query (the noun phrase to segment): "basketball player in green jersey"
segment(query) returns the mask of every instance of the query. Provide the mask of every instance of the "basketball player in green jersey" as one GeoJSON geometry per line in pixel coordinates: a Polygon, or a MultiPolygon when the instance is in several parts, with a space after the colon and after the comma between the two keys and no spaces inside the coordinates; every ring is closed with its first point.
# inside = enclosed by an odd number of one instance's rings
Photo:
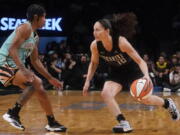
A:
{"type": "Polygon", "coordinates": [[[48,123],[45,128],[46,130],[50,131],[65,132],[67,128],[56,121],[53,114],[52,107],[42,83],[41,79],[34,74],[33,72],[26,68],[24,64],[26,60],[26,58],[30,56],[31,62],[35,69],[46,78],[49,82],[51,84],[58,88],[61,88],[61,83],[56,79],[50,75],[44,67],[38,58],[38,48],[37,46],[39,38],[36,32],[37,28],[42,28],[45,23],[45,18],[46,14],[45,10],[42,6],[35,4],[28,6],[27,13],[27,22],[21,25],[14,30],[3,44],[0,50],[0,81],[6,86],[13,84],[14,85],[18,86],[24,90],[17,100],[15,104],[12,108],[8,110],[8,112],[3,115],[3,119],[8,122],[14,127],[23,131],[25,128],[21,123],[19,113],[21,109],[34,94],[39,100],[41,106],[45,112],[47,116],[48,123]]]}
{"type": "MultiPolygon", "coordinates": [[[[130,37],[134,34],[135,30],[134,29],[137,22],[135,14],[131,13],[125,13],[123,14],[114,14],[111,19],[102,19],[97,21],[94,25],[94,34],[95,40],[91,44],[91,61],[89,66],[88,71],[87,77],[83,89],[83,95],[87,95],[88,89],[92,78],[94,74],[99,63],[99,59],[103,60],[109,67],[111,71],[109,74],[109,78],[105,81],[101,95],[104,101],[107,105],[109,109],[116,118],[119,124],[113,128],[113,131],[117,133],[122,133],[131,132],[132,129],[129,123],[121,112],[117,103],[114,97],[123,89],[128,89],[127,85],[132,83],[132,81],[139,78],[144,76],[148,81],[151,81],[150,77],[149,77],[147,65],[128,41],[126,38],[130,37]]],[[[173,120],[179,120],[179,112],[174,103],[172,99],[168,98],[169,99],[163,99],[159,97],[154,95],[150,95],[147,99],[142,99],[141,103],[149,105],[164,106],[164,108],[168,109],[171,115],[173,120]]]]}

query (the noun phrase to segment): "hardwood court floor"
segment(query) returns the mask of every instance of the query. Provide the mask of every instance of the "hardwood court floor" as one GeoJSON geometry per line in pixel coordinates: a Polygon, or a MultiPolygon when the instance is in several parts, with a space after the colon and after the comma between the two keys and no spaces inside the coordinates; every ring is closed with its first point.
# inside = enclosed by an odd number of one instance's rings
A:
{"type": "MultiPolygon", "coordinates": [[[[64,91],[62,96],[58,95],[56,91],[49,91],[48,94],[52,103],[55,115],[58,120],[69,128],[66,133],[58,133],[46,132],[44,128],[46,124],[46,119],[45,114],[34,96],[24,107],[21,113],[21,120],[26,129],[25,131],[20,131],[12,127],[0,117],[0,131],[0,135],[115,135],[111,130],[114,125],[117,124],[115,120],[109,112],[106,106],[103,102],[100,96],[100,92],[93,92],[87,97],[81,96],[81,91],[64,91]]],[[[134,129],[133,133],[129,133],[129,135],[180,135],[180,121],[172,121],[170,117],[168,112],[164,109],[159,107],[149,106],[142,105],[134,101],[128,92],[122,92],[117,96],[117,100],[120,106],[122,111],[131,124],[134,129]]],[[[0,96],[0,116],[2,116],[7,110],[7,108],[11,107],[14,103],[18,96],[18,94],[10,94],[12,95],[0,96]]],[[[180,107],[180,97],[176,94],[170,95],[175,101],[179,109],[180,107]]],[[[163,96],[162,92],[157,95],[163,96]]],[[[127,135],[126,133],[122,135],[127,135]]]]}

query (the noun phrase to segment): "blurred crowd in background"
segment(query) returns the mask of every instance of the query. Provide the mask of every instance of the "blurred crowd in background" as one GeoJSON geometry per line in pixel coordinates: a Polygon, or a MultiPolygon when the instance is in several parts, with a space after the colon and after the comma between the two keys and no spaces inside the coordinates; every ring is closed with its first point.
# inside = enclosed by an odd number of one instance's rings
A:
{"type": "MultiPolygon", "coordinates": [[[[141,0],[137,1],[107,0],[84,0],[86,1],[78,0],[67,1],[51,0],[42,1],[44,0],[16,0],[10,1],[4,0],[0,0],[0,17],[12,15],[10,17],[25,17],[26,8],[33,3],[43,4],[47,11],[47,17],[52,17],[61,16],[62,18],[61,26],[64,30],[61,32],[45,32],[39,31],[39,36],[45,36],[49,37],[56,36],[66,36],[68,40],[63,40],[60,42],[49,42],[45,45],[46,49],[44,53],[40,53],[39,57],[49,72],[64,83],[63,90],[78,90],[82,89],[87,72],[90,59],[90,51],[89,47],[91,42],[93,39],[93,23],[97,20],[108,14],[126,12],[133,12],[137,15],[139,24],[136,29],[136,36],[130,41],[135,48],[147,63],[154,86],[159,87],[164,91],[180,91],[180,1],[176,0],[170,1],[145,1],[141,0]]],[[[103,62],[101,62],[91,84],[91,90],[100,90],[104,81],[108,75],[108,68],[104,68],[103,62]]],[[[0,37],[7,37],[11,31],[5,32],[0,31],[0,37]]],[[[47,82],[44,78],[44,84],[47,89],[54,89],[47,82]]],[[[28,62],[26,67],[32,68],[28,62]]]]}
{"type": "MultiPolygon", "coordinates": [[[[78,90],[82,89],[87,73],[88,67],[90,60],[90,54],[86,53],[73,53],[67,45],[66,40],[65,42],[64,40],[59,43],[54,42],[48,43],[47,47],[46,48],[46,54],[40,54],[39,56],[44,65],[51,74],[55,77],[60,80],[64,83],[64,90],[78,90]]],[[[141,54],[141,56],[146,62],[148,66],[150,75],[151,78],[155,87],[159,87],[164,91],[179,91],[180,93],[180,51],[177,51],[170,55],[165,52],[159,52],[159,54],[157,58],[153,58],[151,53],[151,55],[147,53],[141,54]]],[[[108,76],[109,70],[105,66],[101,60],[100,62],[100,66],[99,66],[91,83],[91,85],[90,89],[95,90],[99,90],[102,88],[104,81],[108,76]]],[[[45,85],[47,89],[52,89],[52,85],[51,87],[45,80],[45,85]]],[[[30,68],[32,68],[28,62],[27,65],[30,68]]]]}

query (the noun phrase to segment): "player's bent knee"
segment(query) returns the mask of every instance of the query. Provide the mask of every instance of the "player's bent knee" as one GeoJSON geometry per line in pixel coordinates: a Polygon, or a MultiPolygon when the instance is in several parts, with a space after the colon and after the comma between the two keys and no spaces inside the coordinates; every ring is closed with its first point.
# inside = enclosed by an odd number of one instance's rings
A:
{"type": "Polygon", "coordinates": [[[103,99],[107,99],[111,97],[111,96],[107,90],[103,90],[101,93],[101,96],[103,99]]]}
{"type": "Polygon", "coordinates": [[[41,89],[39,88],[43,87],[43,85],[42,80],[38,77],[36,76],[33,82],[33,86],[38,89],[41,89]]]}

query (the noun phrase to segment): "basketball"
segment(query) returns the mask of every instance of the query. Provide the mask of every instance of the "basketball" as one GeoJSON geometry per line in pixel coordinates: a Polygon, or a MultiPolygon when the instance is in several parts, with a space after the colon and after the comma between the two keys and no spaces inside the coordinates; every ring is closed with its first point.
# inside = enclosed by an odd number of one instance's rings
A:
{"type": "Polygon", "coordinates": [[[152,94],[153,89],[153,85],[150,81],[149,83],[146,78],[139,78],[141,79],[134,80],[131,85],[130,88],[130,92],[133,97],[139,101],[141,101],[141,100],[146,98],[152,94]]]}

